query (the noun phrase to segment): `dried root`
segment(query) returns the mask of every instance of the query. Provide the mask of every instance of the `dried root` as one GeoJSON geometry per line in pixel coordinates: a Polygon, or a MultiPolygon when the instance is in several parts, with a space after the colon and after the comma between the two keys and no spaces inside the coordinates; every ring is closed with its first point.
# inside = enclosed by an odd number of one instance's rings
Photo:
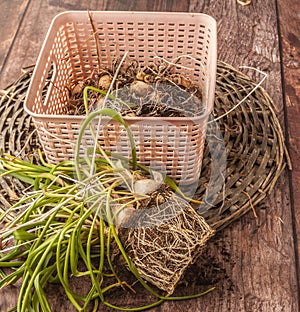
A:
{"type": "Polygon", "coordinates": [[[140,213],[136,213],[126,225],[129,229],[123,229],[124,235],[122,235],[124,241],[123,243],[126,251],[142,277],[154,285],[170,294],[174,292],[175,287],[180,280],[188,266],[200,255],[207,240],[214,235],[214,232],[201,216],[183,199],[174,194],[162,204],[146,209],[140,210],[140,213]]]}

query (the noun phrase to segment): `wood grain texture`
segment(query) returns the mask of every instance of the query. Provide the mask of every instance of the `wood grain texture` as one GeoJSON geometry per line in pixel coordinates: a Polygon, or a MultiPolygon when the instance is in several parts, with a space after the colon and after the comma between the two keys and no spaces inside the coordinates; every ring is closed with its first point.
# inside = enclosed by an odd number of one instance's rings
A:
{"type": "MultiPolygon", "coordinates": [[[[167,302],[151,311],[169,312],[188,311],[217,312],[257,312],[293,312],[299,310],[297,288],[297,280],[295,248],[293,237],[293,215],[290,202],[291,196],[288,181],[288,173],[284,172],[273,193],[262,203],[255,208],[258,215],[257,220],[251,212],[220,233],[210,241],[204,254],[186,273],[185,282],[176,289],[176,295],[196,293],[211,286],[216,286],[216,290],[208,295],[199,299],[180,302],[167,302]]],[[[218,58],[235,66],[248,65],[263,70],[269,75],[264,85],[276,104],[278,115],[283,124],[284,111],[283,104],[276,4],[276,0],[252,1],[251,5],[245,7],[238,4],[236,0],[221,1],[215,0],[166,1],[152,0],[131,1],[119,0],[89,1],[53,0],[45,1],[31,0],[20,29],[11,47],[11,52],[4,67],[3,73],[0,78],[0,87],[17,78],[21,68],[35,62],[46,33],[52,19],[57,13],[67,10],[110,10],[179,11],[203,12],[214,16],[218,22],[218,58]]],[[[289,125],[291,140],[295,140],[295,147],[300,150],[299,141],[300,129],[292,115],[299,114],[299,100],[299,82],[295,73],[285,77],[290,81],[290,100],[294,104],[287,108],[293,122],[289,125]]],[[[128,293],[117,291],[110,296],[117,303],[130,307],[143,304],[152,299],[137,285],[138,294],[134,298],[128,293]]],[[[52,285],[47,289],[54,311],[75,311],[65,297],[61,288],[52,285]]],[[[17,294],[16,288],[10,287],[0,292],[0,311],[5,311],[15,303],[17,294]]],[[[287,29],[284,37],[298,44],[295,38],[297,24],[292,32],[287,29]]],[[[289,20],[287,13],[282,13],[285,1],[281,0],[280,12],[281,20],[288,24],[289,20]]],[[[258,82],[262,75],[252,70],[246,70],[250,76],[258,82]]],[[[86,283],[74,281],[74,287],[82,288],[86,287],[86,283]]],[[[294,64],[286,54],[283,59],[285,64],[294,64]]],[[[293,173],[294,190],[298,189],[296,182],[300,182],[293,173]]],[[[102,305],[100,311],[112,311],[102,305]]],[[[296,55],[293,44],[289,43],[291,50],[296,55]]],[[[0,19],[4,13],[0,11],[0,19]]],[[[298,234],[300,228],[297,222],[298,234]]]]}
{"type": "MultiPolygon", "coordinates": [[[[245,6],[238,4],[236,0],[224,1],[204,1],[190,0],[190,11],[206,13],[213,16],[217,20],[218,26],[218,58],[238,68],[241,66],[250,66],[265,71],[269,76],[264,85],[280,109],[282,108],[280,64],[280,57],[279,52],[275,0],[259,1],[252,1],[251,5],[245,6]]],[[[243,69],[248,75],[256,81],[260,81],[262,77],[258,72],[243,69]]]]}
{"type": "MultiPolygon", "coordinates": [[[[29,0],[14,0],[10,1],[1,1],[1,10],[3,13],[1,14],[0,25],[0,76],[1,77],[3,73],[3,68],[5,64],[9,57],[9,54],[13,45],[14,39],[17,37],[22,20],[24,15],[26,11],[29,0]]],[[[8,83],[5,80],[4,83],[8,83]]]]}
{"type": "MultiPolygon", "coordinates": [[[[282,49],[282,64],[284,83],[287,125],[289,141],[288,143],[293,166],[293,170],[291,173],[291,184],[293,191],[292,198],[292,202],[294,229],[295,230],[294,234],[296,245],[295,253],[297,258],[298,278],[299,284],[300,282],[300,260],[299,256],[300,248],[300,194],[299,190],[300,180],[300,103],[300,40],[299,36],[300,32],[300,2],[291,0],[285,1],[279,0],[278,4],[282,49]]],[[[298,290],[300,293],[300,284],[298,285],[298,290]]]]}

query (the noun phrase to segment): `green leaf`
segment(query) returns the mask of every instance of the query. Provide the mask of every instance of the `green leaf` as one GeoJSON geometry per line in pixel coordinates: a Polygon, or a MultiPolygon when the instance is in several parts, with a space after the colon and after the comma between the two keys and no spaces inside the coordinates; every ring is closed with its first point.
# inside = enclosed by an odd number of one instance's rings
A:
{"type": "Polygon", "coordinates": [[[135,145],[133,136],[128,126],[121,116],[114,110],[110,108],[105,108],[88,114],[82,125],[76,142],[75,153],[75,167],[77,176],[80,180],[81,176],[79,165],[80,160],[79,157],[80,148],[85,129],[89,126],[94,119],[100,115],[104,115],[112,118],[124,126],[127,132],[129,139],[131,147],[132,155],[132,162],[133,170],[137,169],[137,165],[136,146],[135,145]]]}
{"type": "Polygon", "coordinates": [[[29,232],[23,229],[18,229],[13,232],[13,237],[14,235],[15,240],[22,241],[27,241],[32,240],[38,237],[36,236],[38,235],[32,234],[34,233],[29,233],[29,232]]]}

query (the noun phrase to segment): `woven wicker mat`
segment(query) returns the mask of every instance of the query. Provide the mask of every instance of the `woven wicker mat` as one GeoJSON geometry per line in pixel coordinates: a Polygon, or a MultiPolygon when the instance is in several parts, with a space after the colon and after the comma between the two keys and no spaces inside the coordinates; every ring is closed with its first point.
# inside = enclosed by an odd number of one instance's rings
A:
{"type": "MultiPolygon", "coordinates": [[[[222,189],[214,195],[214,201],[203,214],[209,224],[216,230],[220,230],[244,214],[261,201],[273,188],[281,172],[289,161],[284,143],[284,138],[274,110],[274,104],[264,89],[260,87],[250,95],[244,102],[229,113],[228,112],[256,86],[255,82],[251,81],[248,77],[229,65],[219,61],[218,63],[216,93],[214,110],[213,114],[215,119],[228,113],[227,115],[216,121],[222,135],[227,157],[226,170],[221,176],[223,183],[222,189]]],[[[0,149],[4,152],[26,158],[30,157],[40,145],[30,117],[23,111],[23,104],[33,71],[32,66],[16,81],[5,90],[1,91],[0,106],[0,149]]],[[[0,211],[5,209],[15,202],[24,191],[26,186],[11,178],[0,178],[0,211]]],[[[203,159],[203,165],[196,193],[197,198],[205,197],[207,186],[211,180],[211,147],[206,146],[203,159]]],[[[212,131],[211,127],[215,124],[211,122],[208,126],[208,134],[212,131]]],[[[218,150],[218,144],[213,148],[218,150]]],[[[210,201],[208,197],[206,204],[210,201]]]]}

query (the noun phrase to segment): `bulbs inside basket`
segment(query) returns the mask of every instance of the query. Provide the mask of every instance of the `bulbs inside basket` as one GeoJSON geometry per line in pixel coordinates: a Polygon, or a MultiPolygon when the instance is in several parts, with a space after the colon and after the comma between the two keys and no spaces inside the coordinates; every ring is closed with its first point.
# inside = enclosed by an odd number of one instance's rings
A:
{"type": "Polygon", "coordinates": [[[69,93],[69,100],[66,113],[72,115],[79,115],[86,114],[86,109],[84,105],[83,91],[86,86],[92,87],[88,94],[89,100],[89,111],[105,107],[109,107],[114,109],[123,116],[134,117],[189,117],[200,115],[202,111],[202,92],[200,87],[194,83],[185,75],[181,73],[180,66],[172,63],[168,64],[163,61],[155,63],[151,66],[143,67],[136,61],[130,61],[128,65],[119,64],[120,68],[116,70],[117,64],[111,69],[100,69],[97,73],[93,72],[90,76],[80,82],[70,81],[67,86],[69,93]],[[92,89],[94,87],[98,92],[92,89]]]}

